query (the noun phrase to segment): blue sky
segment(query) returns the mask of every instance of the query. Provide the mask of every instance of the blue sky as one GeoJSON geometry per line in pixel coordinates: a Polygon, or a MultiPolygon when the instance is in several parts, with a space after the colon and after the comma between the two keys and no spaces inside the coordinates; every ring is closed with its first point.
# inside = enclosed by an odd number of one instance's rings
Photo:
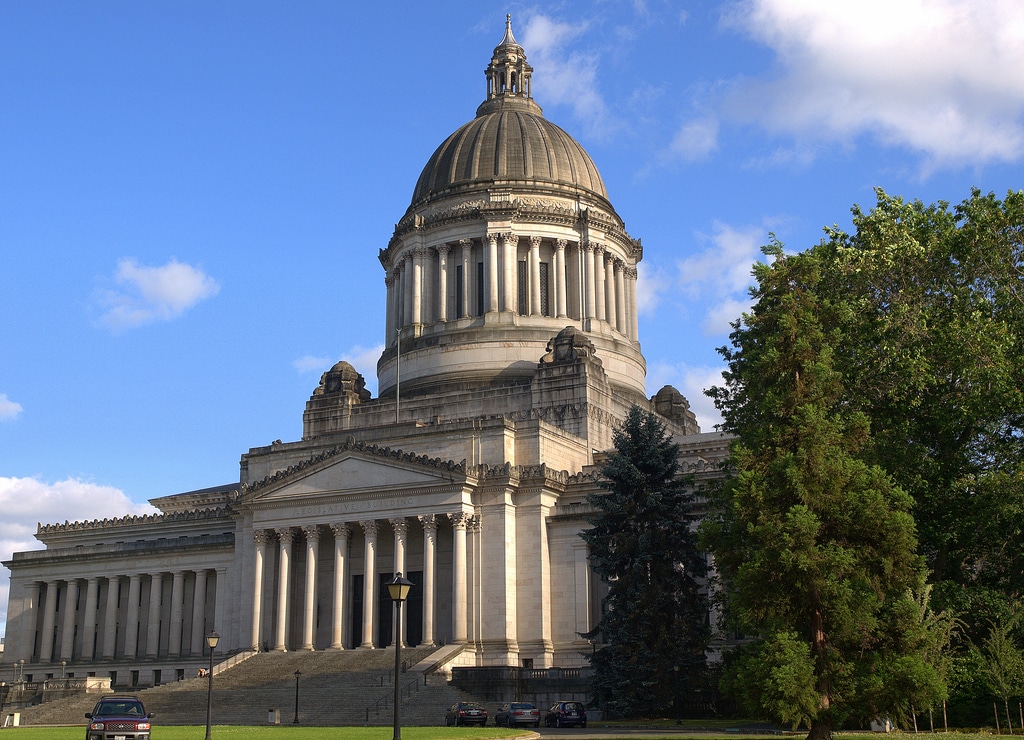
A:
{"type": "MultiPolygon", "coordinates": [[[[408,204],[417,176],[435,147],[472,116],[485,94],[484,68],[503,31],[506,11],[534,69],[533,94],[547,117],[576,137],[593,157],[630,235],[643,239],[640,330],[650,393],[671,382],[689,398],[705,430],[718,420],[702,390],[717,379],[729,325],[747,305],[750,266],[772,231],[794,252],[818,242],[826,225],[848,226],[851,205],[872,205],[876,186],[911,199],[959,202],[975,187],[1001,195],[1024,186],[1024,9],[1019,0],[863,0],[847,3],[789,0],[502,3],[453,0],[441,4],[385,2],[71,2],[0,0],[0,559],[36,547],[35,524],[150,510],[146,499],[237,480],[239,456],[250,447],[300,437],[302,409],[323,371],[340,358],[353,362],[376,391],[375,364],[383,340],[384,276],[377,257],[408,204]]],[[[0,634],[6,617],[6,571],[0,568],[0,634]]]]}

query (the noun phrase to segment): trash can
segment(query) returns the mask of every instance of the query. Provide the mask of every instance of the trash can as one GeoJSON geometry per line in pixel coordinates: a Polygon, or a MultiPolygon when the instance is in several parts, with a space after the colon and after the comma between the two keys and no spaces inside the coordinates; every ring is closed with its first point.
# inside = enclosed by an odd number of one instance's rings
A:
{"type": "Polygon", "coordinates": [[[269,709],[268,712],[268,718],[267,722],[271,725],[280,725],[280,714],[279,710],[269,709]]]}

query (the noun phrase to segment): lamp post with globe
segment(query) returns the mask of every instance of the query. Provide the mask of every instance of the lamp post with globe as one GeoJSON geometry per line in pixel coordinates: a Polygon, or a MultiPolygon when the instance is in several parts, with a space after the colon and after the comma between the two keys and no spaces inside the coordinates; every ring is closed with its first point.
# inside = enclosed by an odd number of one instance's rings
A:
{"type": "Polygon", "coordinates": [[[394,683],[395,687],[394,706],[394,725],[393,740],[401,740],[400,709],[400,682],[402,630],[401,610],[402,604],[407,598],[413,583],[402,576],[402,572],[397,572],[393,581],[388,584],[389,594],[396,606],[395,653],[395,662],[394,683]]]}

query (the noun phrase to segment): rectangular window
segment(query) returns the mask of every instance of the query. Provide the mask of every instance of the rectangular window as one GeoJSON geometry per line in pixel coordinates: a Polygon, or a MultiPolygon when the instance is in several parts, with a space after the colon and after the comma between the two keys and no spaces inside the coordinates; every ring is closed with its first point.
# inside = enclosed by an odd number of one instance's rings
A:
{"type": "Polygon", "coordinates": [[[517,261],[517,278],[518,301],[517,311],[519,315],[529,315],[528,301],[529,295],[528,276],[527,261],[517,261]]]}
{"type": "Polygon", "coordinates": [[[482,316],[485,312],[486,306],[484,297],[485,293],[485,285],[484,262],[478,262],[477,265],[477,311],[476,316],[482,316]]]}
{"type": "Polygon", "coordinates": [[[541,307],[540,305],[541,314],[545,316],[551,316],[549,300],[549,263],[541,262],[539,266],[540,270],[540,297],[541,307]]]}

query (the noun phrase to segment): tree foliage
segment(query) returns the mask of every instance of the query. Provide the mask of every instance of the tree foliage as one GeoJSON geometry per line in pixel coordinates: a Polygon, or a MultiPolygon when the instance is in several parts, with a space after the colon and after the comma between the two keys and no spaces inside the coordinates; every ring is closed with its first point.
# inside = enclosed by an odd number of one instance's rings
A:
{"type": "MultiPolygon", "coordinates": [[[[954,611],[974,640],[981,640],[1024,594],[1024,296],[1024,191],[1009,192],[1004,201],[976,191],[960,205],[908,203],[879,191],[874,209],[853,208],[853,233],[830,227],[820,245],[788,257],[774,241],[765,251],[774,262],[756,266],[755,307],[734,325],[724,386],[711,391],[730,431],[739,436],[733,460],[738,476],[724,491],[721,518],[707,525],[722,573],[733,583],[726,615],[761,640],[739,663],[758,660],[761,671],[782,655],[797,656],[791,639],[807,640],[815,665],[818,716],[842,717],[832,699],[837,693],[849,711],[888,708],[896,714],[940,696],[954,611]],[[861,632],[861,650],[883,646],[884,662],[845,661],[855,650],[853,625],[861,632]],[[816,647],[817,607],[824,605],[824,648],[816,647]],[[923,586],[921,560],[922,556],[933,588],[923,586]],[[929,593],[938,614],[923,600],[929,593]]],[[[770,708],[772,687],[749,666],[736,673],[762,681],[762,708],[770,708]]],[[[807,708],[806,695],[792,689],[795,706],[807,708]]],[[[813,711],[784,719],[817,721],[813,711]]],[[[973,661],[957,660],[956,673],[973,661]]]]}
{"type": "Polygon", "coordinates": [[[900,711],[900,698],[928,703],[942,695],[942,682],[925,656],[929,640],[914,595],[924,590],[924,563],[918,551],[910,497],[872,457],[869,417],[847,398],[841,364],[856,306],[845,297],[817,289],[827,278],[828,263],[813,251],[787,257],[775,242],[764,250],[774,262],[755,266],[754,306],[731,335],[732,347],[721,350],[728,363],[725,388],[712,389],[728,430],[738,436],[731,456],[737,476],[726,484],[716,512],[703,526],[719,571],[729,585],[727,613],[741,631],[761,638],[738,663],[731,678],[733,687],[749,708],[788,722],[808,722],[812,737],[826,738],[852,712],[870,715],[900,711]]]}
{"type": "Polygon", "coordinates": [[[592,526],[581,535],[589,546],[592,569],[608,583],[601,621],[586,637],[599,639],[604,646],[591,657],[595,673],[595,700],[612,716],[664,714],[677,698],[681,682],[696,685],[704,670],[707,639],[707,601],[700,584],[707,568],[693,528],[695,499],[678,466],[678,448],[657,415],[634,406],[614,436],[615,449],[601,470],[604,492],[587,497],[596,511],[590,522],[592,526]]]}

